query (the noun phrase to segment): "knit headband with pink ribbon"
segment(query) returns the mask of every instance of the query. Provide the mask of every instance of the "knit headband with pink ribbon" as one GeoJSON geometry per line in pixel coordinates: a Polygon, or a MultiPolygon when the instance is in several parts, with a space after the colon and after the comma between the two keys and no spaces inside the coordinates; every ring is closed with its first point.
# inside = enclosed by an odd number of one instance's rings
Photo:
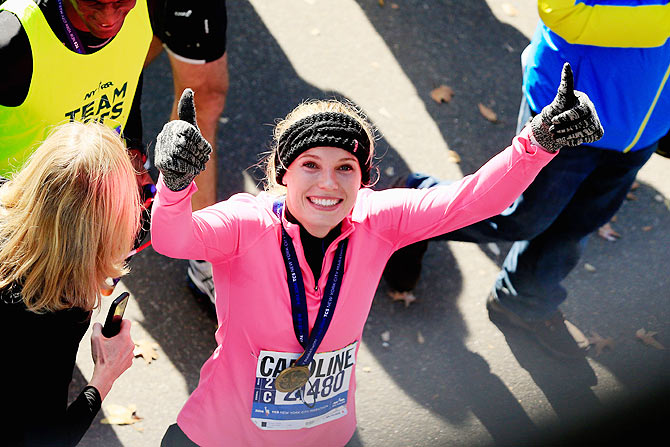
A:
{"type": "Polygon", "coordinates": [[[368,184],[370,177],[371,164],[370,155],[370,143],[368,135],[359,121],[349,115],[336,112],[321,112],[301,119],[292,125],[285,131],[280,136],[275,154],[275,171],[277,183],[281,184],[286,169],[296,158],[309,149],[316,147],[333,147],[340,148],[349,152],[357,158],[362,174],[362,184],[368,184]]]}

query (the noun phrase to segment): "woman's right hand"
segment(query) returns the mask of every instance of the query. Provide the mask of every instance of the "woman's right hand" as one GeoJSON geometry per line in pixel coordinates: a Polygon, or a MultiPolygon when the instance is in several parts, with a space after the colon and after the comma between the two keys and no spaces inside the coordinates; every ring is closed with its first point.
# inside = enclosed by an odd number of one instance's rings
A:
{"type": "Polygon", "coordinates": [[[106,397],[116,379],[131,366],[134,357],[133,353],[135,345],[130,336],[130,330],[131,324],[130,320],[124,319],[121,323],[120,331],[115,337],[107,338],[102,335],[102,325],[96,322],[93,326],[91,340],[91,351],[94,364],[94,369],[92,378],[89,384],[97,389],[102,399],[106,397]]]}
{"type": "Polygon", "coordinates": [[[197,125],[195,108],[192,90],[187,88],[183,92],[178,105],[178,115],[179,119],[166,123],[157,138],[155,150],[155,165],[162,173],[166,186],[173,191],[179,191],[186,188],[200,172],[204,170],[212,149],[210,144],[201,134],[197,125]]]}

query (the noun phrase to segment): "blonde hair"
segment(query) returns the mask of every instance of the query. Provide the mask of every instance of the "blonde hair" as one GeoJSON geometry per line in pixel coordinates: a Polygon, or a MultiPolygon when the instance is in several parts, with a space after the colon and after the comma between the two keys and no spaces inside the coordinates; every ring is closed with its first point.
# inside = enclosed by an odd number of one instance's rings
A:
{"type": "MultiPolygon", "coordinates": [[[[363,111],[351,102],[346,103],[336,100],[308,100],[303,102],[293,109],[284,119],[280,119],[276,124],[273,131],[273,143],[271,153],[265,157],[265,190],[277,194],[285,193],[286,188],[276,182],[275,169],[275,153],[278,149],[278,144],[283,133],[292,125],[302,119],[315,114],[326,112],[332,112],[344,114],[353,118],[360,123],[367,135],[370,143],[369,161],[371,162],[374,156],[374,142],[376,138],[376,130],[368,120],[363,111]]],[[[370,184],[375,183],[371,180],[370,184]]]]}
{"type": "Polygon", "coordinates": [[[105,281],[108,277],[117,278],[128,272],[124,261],[132,247],[139,226],[140,210],[140,199],[134,171],[121,138],[112,130],[101,124],[73,122],[57,126],[31,156],[21,171],[0,188],[0,290],[17,283],[22,286],[22,297],[28,309],[36,313],[50,312],[73,307],[90,310],[100,305],[100,289],[106,288],[105,281]]]}

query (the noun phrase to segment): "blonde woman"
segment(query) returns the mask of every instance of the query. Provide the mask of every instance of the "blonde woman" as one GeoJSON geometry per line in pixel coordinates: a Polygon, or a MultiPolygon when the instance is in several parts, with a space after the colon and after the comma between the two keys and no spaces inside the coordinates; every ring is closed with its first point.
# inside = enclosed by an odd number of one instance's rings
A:
{"type": "Polygon", "coordinates": [[[0,374],[3,431],[0,442],[4,445],[76,445],[87,430],[115,380],[131,365],[133,345],[130,335],[130,322],[124,319],[119,335],[108,339],[102,336],[99,322],[93,326],[91,341],[94,370],[91,380],[75,400],[67,406],[68,392],[79,344],[90,323],[91,310],[100,306],[100,290],[105,287],[105,279],[120,277],[127,272],[124,260],[131,248],[139,226],[140,202],[134,172],[123,142],[114,131],[95,123],[84,124],[73,122],[57,127],[33,154],[23,169],[0,187],[0,334],[3,362],[0,374]]]}
{"type": "Polygon", "coordinates": [[[572,76],[566,71],[556,101],[504,149],[475,173],[449,185],[422,190],[400,189],[377,191],[370,189],[374,141],[372,127],[356,109],[335,101],[315,101],[301,104],[274,128],[275,145],[268,164],[267,182],[282,194],[239,194],[202,210],[191,212],[190,196],[197,190],[193,179],[204,167],[211,149],[197,128],[191,92],[187,90],[180,101],[180,120],[167,123],[156,140],[155,159],[160,172],[152,218],[152,239],[155,250],[170,257],[207,260],[212,263],[219,325],[216,335],[218,347],[201,368],[200,382],[163,438],[162,446],[343,446],[350,440],[356,428],[355,390],[355,364],[362,333],[382,271],[392,253],[402,246],[474,223],[501,212],[519,195],[562,146],[602,136],[599,120],[588,98],[579,95],[570,102],[563,101],[572,94],[572,76]],[[566,127],[550,124],[555,117],[566,127]]]}

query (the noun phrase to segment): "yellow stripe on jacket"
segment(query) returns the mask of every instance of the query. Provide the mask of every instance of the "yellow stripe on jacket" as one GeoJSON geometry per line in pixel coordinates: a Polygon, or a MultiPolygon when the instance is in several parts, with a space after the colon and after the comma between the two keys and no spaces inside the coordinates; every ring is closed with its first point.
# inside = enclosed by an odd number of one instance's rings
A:
{"type": "Polygon", "coordinates": [[[570,43],[574,44],[591,45],[608,47],[641,48],[662,46],[670,36],[670,3],[633,6],[610,5],[605,3],[591,6],[571,0],[538,0],[538,10],[541,20],[554,32],[570,43]]]}

